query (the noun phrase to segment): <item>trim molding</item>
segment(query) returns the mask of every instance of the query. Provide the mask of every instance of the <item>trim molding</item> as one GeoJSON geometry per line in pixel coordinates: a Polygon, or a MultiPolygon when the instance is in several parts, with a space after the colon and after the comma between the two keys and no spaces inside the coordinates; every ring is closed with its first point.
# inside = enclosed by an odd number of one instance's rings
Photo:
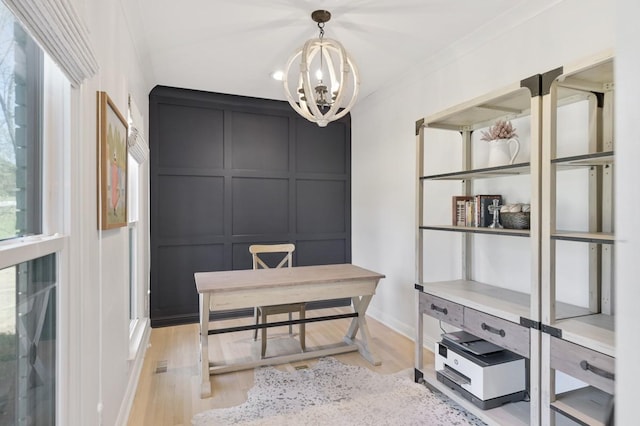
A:
{"type": "Polygon", "coordinates": [[[127,426],[128,420],[135,396],[145,357],[147,348],[149,343],[151,328],[149,318],[139,320],[137,328],[132,335],[132,344],[137,343],[137,347],[129,360],[129,377],[127,385],[115,425],[127,426]]]}

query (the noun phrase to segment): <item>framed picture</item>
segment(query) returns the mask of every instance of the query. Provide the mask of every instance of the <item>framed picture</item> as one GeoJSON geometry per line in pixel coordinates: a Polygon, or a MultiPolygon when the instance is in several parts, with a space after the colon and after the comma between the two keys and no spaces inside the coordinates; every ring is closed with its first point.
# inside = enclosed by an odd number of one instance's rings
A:
{"type": "Polygon", "coordinates": [[[98,228],[104,230],[127,226],[127,136],[128,128],[127,121],[118,110],[106,92],[97,92],[98,152],[98,228]]]}

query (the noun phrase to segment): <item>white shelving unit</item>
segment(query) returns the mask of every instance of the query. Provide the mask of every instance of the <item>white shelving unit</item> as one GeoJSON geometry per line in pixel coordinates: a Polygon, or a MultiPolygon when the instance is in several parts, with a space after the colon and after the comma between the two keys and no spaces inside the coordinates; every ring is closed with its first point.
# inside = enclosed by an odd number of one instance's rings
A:
{"type": "Polygon", "coordinates": [[[543,197],[541,219],[541,278],[542,300],[541,383],[542,395],[541,416],[544,424],[552,424],[558,415],[572,419],[580,424],[597,425],[604,424],[613,392],[615,376],[614,279],[613,270],[615,237],[613,217],[614,213],[613,181],[614,165],[613,100],[613,56],[607,52],[584,61],[552,71],[544,75],[546,86],[543,90],[542,173],[543,197]],[[558,223],[563,212],[559,205],[557,189],[566,177],[567,170],[581,170],[588,193],[588,202],[584,213],[589,215],[586,229],[558,229],[558,223]],[[587,135],[581,151],[565,155],[563,149],[567,142],[557,131],[562,123],[561,108],[575,102],[585,102],[587,106],[587,135]],[[588,272],[586,280],[577,282],[560,279],[557,270],[561,241],[588,246],[588,272]],[[558,294],[568,286],[574,287],[584,294],[588,294],[587,312],[581,316],[563,317],[558,310],[558,294]],[[556,394],[556,371],[561,371],[589,385],[575,390],[556,394]]]}
{"type": "MultiPolygon", "coordinates": [[[[416,344],[416,380],[444,393],[489,424],[506,425],[538,424],[540,413],[539,375],[540,371],[540,279],[539,272],[540,222],[541,98],[539,91],[540,76],[536,75],[416,122],[418,183],[416,201],[417,232],[416,237],[416,287],[419,299],[416,344]],[[488,410],[481,410],[456,392],[437,380],[433,365],[424,365],[422,354],[425,314],[491,341],[528,358],[529,401],[507,404],[488,410]],[[511,179],[526,176],[530,185],[521,196],[531,200],[530,229],[524,230],[453,226],[442,223],[432,223],[424,218],[426,206],[451,202],[451,195],[474,195],[474,183],[487,179],[511,179]],[[529,281],[528,291],[521,291],[474,280],[474,239],[478,234],[498,240],[524,237],[529,240],[527,255],[531,266],[531,273],[521,279],[529,281]],[[496,167],[473,167],[472,132],[492,126],[497,119],[516,120],[528,120],[529,158],[527,162],[496,167]],[[425,252],[433,232],[452,232],[460,235],[461,269],[458,278],[445,281],[425,281],[425,252]],[[425,168],[425,156],[429,154],[430,129],[448,130],[460,134],[461,169],[443,173],[430,173],[425,168]],[[429,186],[441,181],[460,181],[459,190],[448,195],[449,199],[429,200],[429,186]],[[478,318],[492,326],[480,328],[478,318]],[[490,330],[501,330],[499,334],[490,330]]],[[[559,309],[562,313],[566,307],[573,314],[585,311],[562,304],[559,309]]]]}
{"type": "MultiPolygon", "coordinates": [[[[418,316],[416,336],[416,379],[448,395],[488,423],[502,425],[605,424],[615,385],[615,312],[614,253],[615,241],[613,184],[615,160],[613,121],[613,57],[611,52],[604,52],[580,62],[537,75],[416,122],[418,183],[416,199],[416,286],[418,297],[418,316]],[[498,344],[528,358],[528,385],[530,400],[483,411],[437,380],[433,366],[423,364],[422,353],[425,315],[498,344]],[[434,222],[426,212],[449,201],[444,199],[432,199],[432,187],[443,181],[460,181],[459,190],[449,195],[474,195],[474,184],[485,181],[504,189],[497,181],[516,179],[529,176],[527,195],[531,201],[530,230],[513,230],[464,227],[434,222]],[[512,165],[486,168],[473,166],[471,136],[474,131],[491,126],[498,119],[517,120],[527,118],[530,143],[528,161],[512,165]],[[475,277],[479,263],[490,261],[491,257],[478,255],[477,238],[492,238],[491,247],[500,247],[515,237],[528,239],[529,271],[511,281],[529,280],[528,291],[488,280],[475,277]],[[450,280],[425,280],[425,271],[432,272],[428,265],[435,252],[432,248],[438,232],[460,234],[460,275],[450,280]],[[425,159],[429,154],[430,128],[459,132],[462,147],[451,151],[461,153],[460,169],[434,173],[425,170],[425,159]],[[477,326],[478,319],[492,321],[491,330],[506,330],[505,336],[499,337],[477,326]],[[556,386],[574,390],[556,392],[556,386]]],[[[501,265],[494,261],[492,272],[501,265]]]]}

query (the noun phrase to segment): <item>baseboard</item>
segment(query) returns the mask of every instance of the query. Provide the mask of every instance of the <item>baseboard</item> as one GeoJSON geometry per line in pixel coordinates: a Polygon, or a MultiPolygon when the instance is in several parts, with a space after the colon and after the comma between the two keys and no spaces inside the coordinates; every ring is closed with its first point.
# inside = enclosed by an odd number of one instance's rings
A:
{"type": "MultiPolygon", "coordinates": [[[[375,309],[369,308],[367,312],[367,315],[389,328],[415,342],[415,327],[410,327],[406,324],[389,317],[387,317],[380,311],[375,309]]],[[[431,336],[424,334],[423,339],[423,347],[434,353],[436,341],[440,341],[439,336],[435,339],[431,336]]]]}
{"type": "Polygon", "coordinates": [[[436,341],[428,336],[425,335],[423,339],[423,347],[430,351],[430,352],[435,353],[435,349],[436,341]]]}
{"type": "Polygon", "coordinates": [[[127,425],[129,416],[134,400],[147,348],[149,344],[150,334],[151,329],[149,320],[147,319],[141,321],[141,332],[137,345],[137,350],[131,352],[129,363],[129,378],[118,415],[115,424],[124,426],[127,425]]]}
{"type": "Polygon", "coordinates": [[[387,316],[381,311],[370,306],[365,315],[369,316],[389,328],[415,342],[415,329],[402,322],[398,321],[394,318],[387,316]]]}

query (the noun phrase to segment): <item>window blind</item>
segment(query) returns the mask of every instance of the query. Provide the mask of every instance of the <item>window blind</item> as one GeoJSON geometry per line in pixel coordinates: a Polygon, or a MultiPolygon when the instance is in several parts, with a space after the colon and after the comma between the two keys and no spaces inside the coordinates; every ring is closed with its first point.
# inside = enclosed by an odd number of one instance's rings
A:
{"type": "Polygon", "coordinates": [[[73,86],[77,87],[86,79],[95,75],[98,70],[98,64],[92,49],[87,31],[69,0],[2,0],[66,75],[73,86]]]}
{"type": "Polygon", "coordinates": [[[132,96],[129,94],[129,127],[128,142],[129,152],[132,156],[139,164],[143,164],[147,160],[149,152],[149,148],[144,136],[144,120],[132,96]]]}

